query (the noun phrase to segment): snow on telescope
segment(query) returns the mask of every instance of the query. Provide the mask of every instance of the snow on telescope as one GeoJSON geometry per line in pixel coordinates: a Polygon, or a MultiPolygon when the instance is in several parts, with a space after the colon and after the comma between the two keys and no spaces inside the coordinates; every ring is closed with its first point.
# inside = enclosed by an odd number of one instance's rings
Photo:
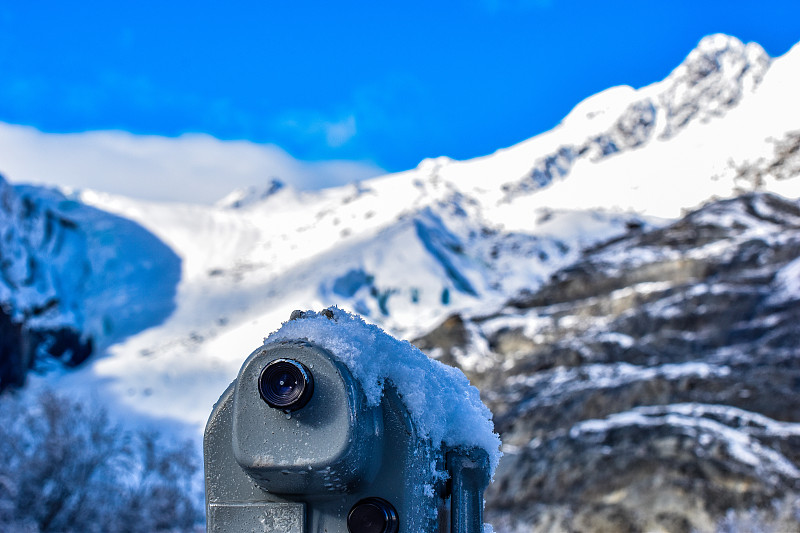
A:
{"type": "Polygon", "coordinates": [[[398,340],[355,316],[333,307],[320,312],[298,312],[246,359],[237,377],[220,398],[208,420],[204,440],[207,525],[208,532],[235,532],[250,531],[284,533],[326,532],[331,533],[482,533],[483,492],[500,458],[500,438],[494,433],[490,412],[462,372],[430,359],[408,342],[398,340]]]}

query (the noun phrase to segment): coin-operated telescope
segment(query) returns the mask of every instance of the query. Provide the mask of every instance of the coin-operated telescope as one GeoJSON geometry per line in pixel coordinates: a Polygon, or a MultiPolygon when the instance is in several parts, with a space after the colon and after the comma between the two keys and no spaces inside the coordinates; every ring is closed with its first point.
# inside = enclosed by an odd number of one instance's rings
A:
{"type": "Polygon", "coordinates": [[[293,312],[293,318],[246,359],[238,375],[216,404],[205,429],[204,448],[208,532],[341,533],[481,533],[483,494],[498,456],[499,438],[492,432],[489,409],[474,404],[477,392],[460,372],[430,360],[409,344],[395,340],[377,328],[336,308],[318,314],[293,312]]]}

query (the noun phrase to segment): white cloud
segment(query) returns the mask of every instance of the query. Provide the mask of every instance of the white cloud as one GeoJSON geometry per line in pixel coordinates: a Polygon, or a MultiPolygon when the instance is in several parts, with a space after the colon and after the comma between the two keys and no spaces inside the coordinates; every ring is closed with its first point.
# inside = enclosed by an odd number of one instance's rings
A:
{"type": "MultiPolygon", "coordinates": [[[[176,138],[135,134],[119,131],[97,131],[63,134],[43,133],[32,127],[0,123],[0,172],[11,182],[55,185],[77,189],[91,189],[145,199],[203,203],[214,203],[235,188],[266,185],[273,177],[301,189],[312,189],[343,184],[384,174],[382,169],[368,162],[340,161],[309,162],[297,160],[278,146],[241,141],[222,141],[205,134],[185,134],[176,138]]],[[[348,130],[347,124],[332,138],[341,140],[356,128],[354,121],[348,130]]]]}

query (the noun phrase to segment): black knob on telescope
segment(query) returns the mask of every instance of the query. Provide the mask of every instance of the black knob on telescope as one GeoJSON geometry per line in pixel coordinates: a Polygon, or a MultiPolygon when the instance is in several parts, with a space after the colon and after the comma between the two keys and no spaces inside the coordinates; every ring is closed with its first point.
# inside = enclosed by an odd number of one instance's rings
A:
{"type": "Polygon", "coordinates": [[[348,531],[351,533],[397,533],[399,526],[399,518],[396,510],[389,502],[381,498],[371,497],[359,501],[354,505],[349,514],[347,520],[348,531]]]}
{"type": "Polygon", "coordinates": [[[263,368],[259,380],[259,391],[261,396],[270,407],[287,411],[295,411],[305,406],[313,395],[314,381],[311,372],[300,362],[289,359],[277,359],[272,361],[263,368]]]}

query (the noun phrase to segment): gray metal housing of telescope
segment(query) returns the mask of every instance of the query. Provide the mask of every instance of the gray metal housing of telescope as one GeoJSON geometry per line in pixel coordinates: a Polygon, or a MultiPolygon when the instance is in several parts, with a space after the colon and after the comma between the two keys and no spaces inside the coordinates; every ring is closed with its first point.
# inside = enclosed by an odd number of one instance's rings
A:
{"type": "Polygon", "coordinates": [[[229,386],[215,406],[207,424],[204,439],[207,527],[208,532],[326,533],[405,533],[432,532],[477,533],[482,531],[483,490],[488,483],[488,458],[485,450],[436,450],[428,440],[419,436],[407,409],[393,385],[387,381],[380,405],[368,406],[365,394],[349,369],[323,348],[302,340],[269,344],[254,351],[244,363],[235,381],[229,386]],[[446,469],[449,480],[439,474],[446,469]]]}

